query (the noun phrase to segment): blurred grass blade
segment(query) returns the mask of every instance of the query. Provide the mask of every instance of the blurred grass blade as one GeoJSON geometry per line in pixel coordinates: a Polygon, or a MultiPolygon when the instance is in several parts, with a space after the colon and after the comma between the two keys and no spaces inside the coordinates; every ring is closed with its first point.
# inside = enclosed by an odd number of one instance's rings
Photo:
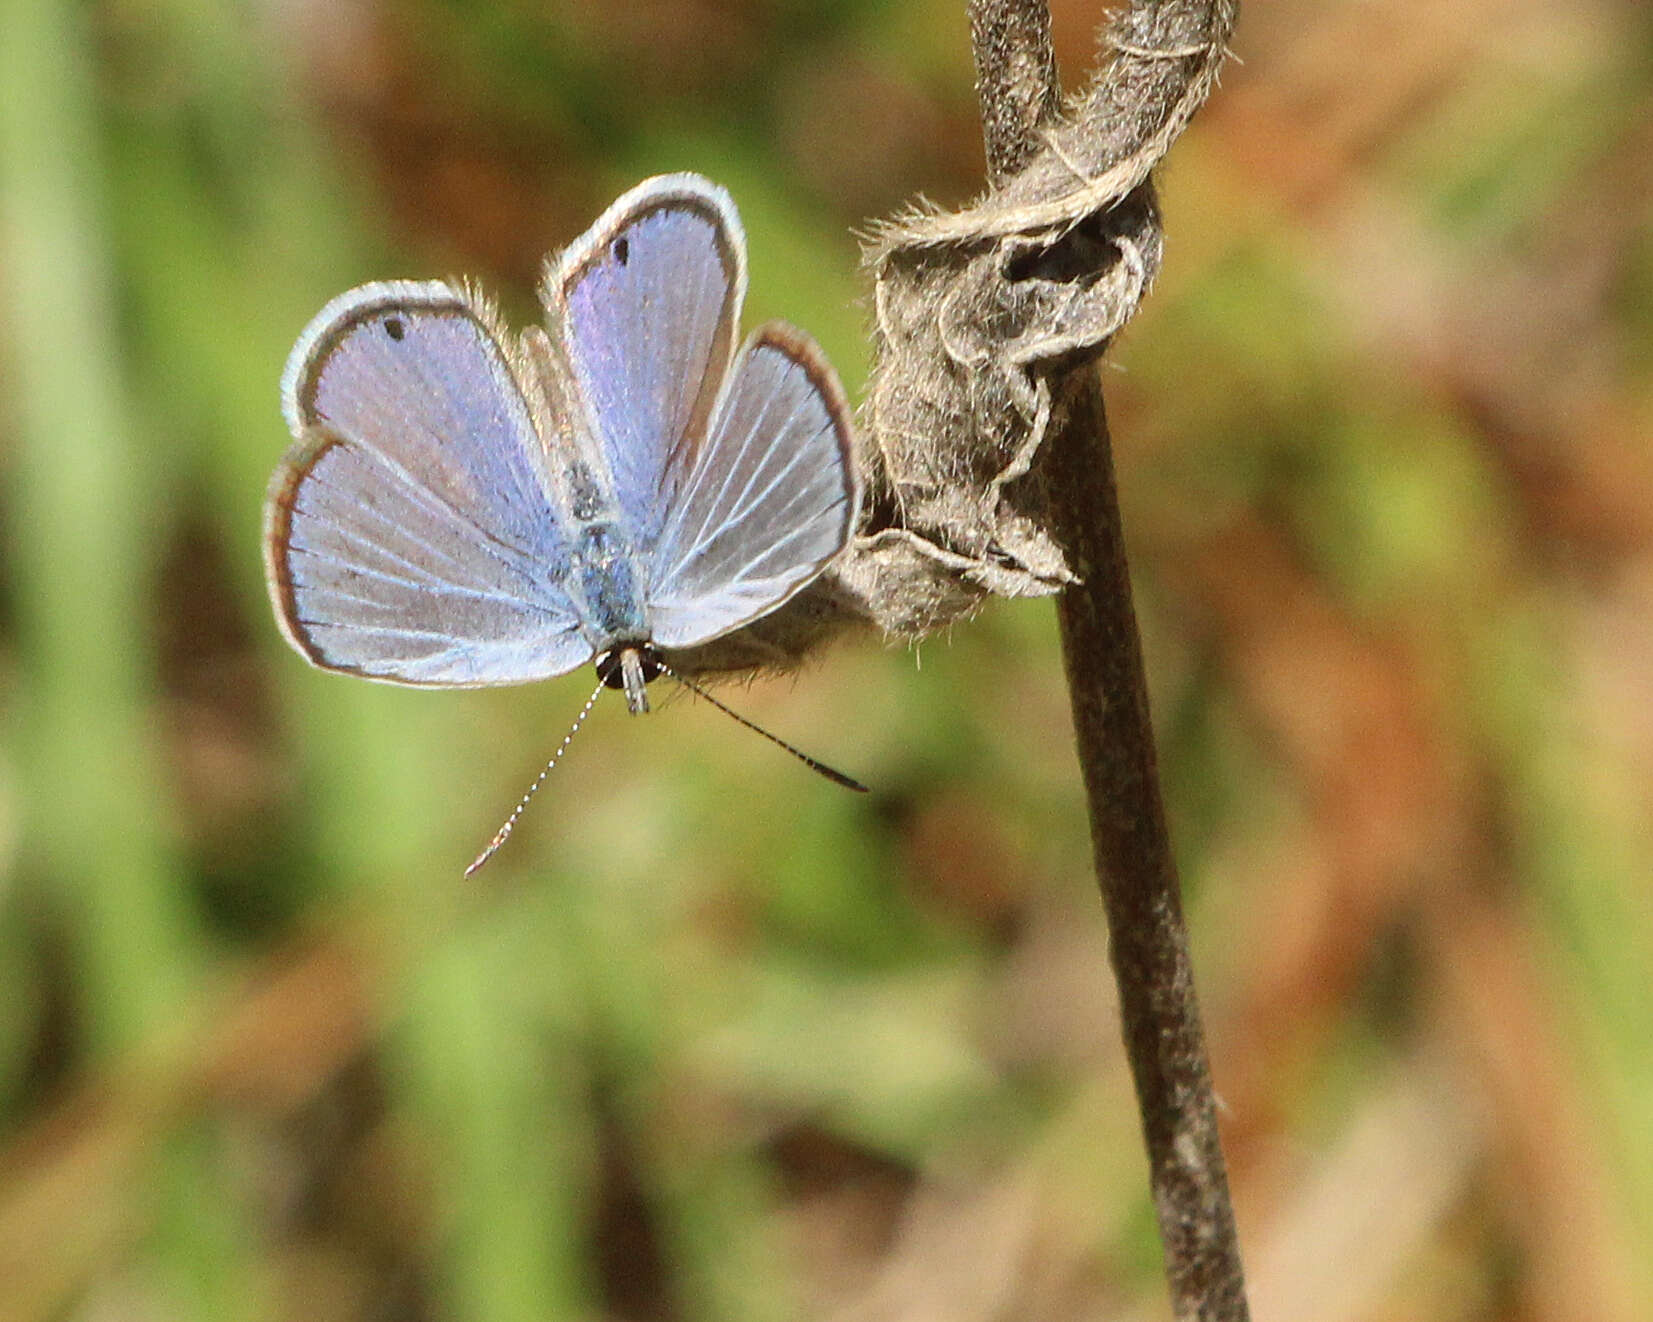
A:
{"type": "Polygon", "coordinates": [[[98,1046],[128,1046],[182,1008],[199,946],[175,882],[177,866],[165,824],[173,820],[154,759],[143,696],[152,686],[147,614],[151,598],[149,491],[122,383],[113,312],[112,277],[99,184],[101,150],[79,6],[5,0],[0,46],[0,270],[11,397],[4,406],[17,442],[7,556],[17,606],[24,676],[26,799],[35,863],[71,908],[88,986],[87,1007],[98,1046]]]}
{"type": "MultiPolygon", "coordinates": [[[[157,512],[123,383],[101,172],[103,154],[84,6],[7,0],[0,14],[0,281],[9,396],[0,407],[15,436],[7,558],[18,621],[23,719],[19,730],[30,863],[60,906],[82,990],[76,1005],[89,1047],[107,1061],[136,1049],[151,1054],[186,1029],[202,951],[199,931],[182,899],[178,860],[167,826],[173,818],[144,695],[154,691],[151,656],[152,528],[157,512]]],[[[208,1195],[206,1153],[163,1149],[152,1172],[115,1202],[106,1229],[114,1243],[128,1239],[138,1218],[157,1254],[172,1316],[251,1316],[234,1208],[208,1195]]],[[[57,1288],[75,1290],[72,1274],[57,1288]]]]}

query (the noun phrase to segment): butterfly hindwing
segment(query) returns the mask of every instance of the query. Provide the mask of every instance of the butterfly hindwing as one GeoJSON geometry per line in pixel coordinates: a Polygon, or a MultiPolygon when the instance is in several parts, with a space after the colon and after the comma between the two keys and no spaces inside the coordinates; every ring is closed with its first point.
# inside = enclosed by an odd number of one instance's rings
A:
{"type": "Polygon", "coordinates": [[[654,642],[665,648],[689,647],[716,637],[775,609],[814,577],[848,543],[858,514],[859,490],[852,459],[848,404],[833,372],[808,336],[774,322],[754,333],[742,350],[718,404],[706,442],[687,461],[671,508],[650,556],[648,597],[654,642]]]}

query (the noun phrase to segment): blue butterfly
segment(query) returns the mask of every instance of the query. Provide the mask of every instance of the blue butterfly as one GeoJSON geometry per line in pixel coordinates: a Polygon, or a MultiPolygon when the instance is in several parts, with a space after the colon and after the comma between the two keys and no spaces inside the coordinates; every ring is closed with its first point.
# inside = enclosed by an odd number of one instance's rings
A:
{"type": "Polygon", "coordinates": [[[515,684],[556,676],[594,659],[602,683],[623,689],[632,712],[647,711],[646,683],[670,668],[670,653],[709,642],[772,612],[816,578],[849,543],[861,506],[848,406],[837,378],[811,339],[783,323],[767,323],[735,346],[747,277],[744,233],[727,192],[697,175],[650,178],[624,195],[548,267],[541,291],[547,321],[514,336],[476,290],[444,282],[368,283],[331,301],[297,340],[282,378],[284,412],[295,440],[268,487],[263,545],[275,614],[289,642],[314,665],[389,683],[445,687],[515,684]]]}

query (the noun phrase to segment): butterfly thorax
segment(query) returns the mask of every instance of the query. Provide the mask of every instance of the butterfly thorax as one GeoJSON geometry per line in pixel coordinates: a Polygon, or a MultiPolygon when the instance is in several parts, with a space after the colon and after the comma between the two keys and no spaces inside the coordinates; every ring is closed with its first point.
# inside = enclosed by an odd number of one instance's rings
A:
{"type": "MultiPolygon", "coordinates": [[[[662,671],[648,640],[649,632],[640,571],[629,530],[593,482],[582,500],[575,500],[576,528],[572,552],[574,589],[583,600],[582,630],[597,653],[595,664],[600,679],[610,687],[624,690],[629,710],[635,714],[648,711],[646,685],[662,671]]],[[[578,491],[583,465],[574,464],[573,481],[578,491]]]]}
{"type": "Polygon", "coordinates": [[[553,578],[576,602],[581,634],[598,654],[615,650],[622,642],[649,638],[643,569],[638,556],[636,538],[621,509],[595,426],[574,386],[572,369],[562,352],[542,329],[530,328],[521,341],[530,392],[538,404],[536,422],[548,461],[546,474],[555,506],[562,508],[568,520],[568,564],[553,571],[553,578]]]}
{"type": "Polygon", "coordinates": [[[568,511],[572,518],[570,557],[572,573],[563,578],[564,586],[581,601],[581,630],[596,652],[611,651],[622,641],[647,639],[649,632],[641,567],[636,554],[635,541],[610,490],[597,474],[598,468],[581,457],[570,458],[562,475],[566,486],[568,511]]]}
{"type": "MultiPolygon", "coordinates": [[[[580,601],[581,632],[593,648],[598,676],[607,687],[624,690],[628,707],[634,714],[648,711],[645,686],[661,672],[648,643],[649,629],[641,565],[636,555],[635,540],[607,483],[598,476],[601,466],[576,453],[561,471],[571,523],[570,573],[561,578],[568,591],[580,601]]],[[[590,445],[589,436],[567,435],[567,446],[590,445]]]]}
{"type": "Polygon", "coordinates": [[[648,623],[642,596],[639,569],[628,537],[623,527],[611,519],[583,524],[576,530],[572,552],[575,587],[586,609],[582,622],[583,631],[596,650],[606,649],[620,640],[648,637],[648,623]]]}

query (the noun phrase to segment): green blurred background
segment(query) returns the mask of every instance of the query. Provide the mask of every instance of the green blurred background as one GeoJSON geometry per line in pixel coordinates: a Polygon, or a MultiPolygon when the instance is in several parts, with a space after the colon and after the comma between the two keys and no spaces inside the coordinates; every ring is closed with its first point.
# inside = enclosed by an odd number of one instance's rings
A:
{"type": "MultiPolygon", "coordinates": [[[[781,314],[814,332],[858,395],[868,356],[854,230],[920,192],[944,204],[969,198],[982,170],[962,0],[490,0],[0,1],[0,1320],[389,1319],[1019,1320],[1165,1317],[1153,1219],[1116,1023],[1048,602],[1003,603],[913,651],[847,640],[798,677],[729,694],[750,715],[877,788],[848,796],[692,701],[635,721],[606,701],[497,861],[472,885],[458,876],[561,735],[590,679],[478,694],[400,691],[312,672],[280,643],[261,583],[260,501],[285,438],[276,385],[290,343],[327,298],[365,280],[473,273],[525,318],[539,261],[643,174],[694,168],[733,190],[752,244],[750,319],[781,314]]],[[[1653,19],[1637,0],[1278,0],[1245,13],[1222,90],[1162,171],[1169,235],[1164,276],[1105,370],[1164,764],[1258,1320],[1648,1319],[1653,1307],[1653,19]]],[[[1069,83],[1089,67],[1098,8],[1062,0],[1055,25],[1069,83]]]]}

